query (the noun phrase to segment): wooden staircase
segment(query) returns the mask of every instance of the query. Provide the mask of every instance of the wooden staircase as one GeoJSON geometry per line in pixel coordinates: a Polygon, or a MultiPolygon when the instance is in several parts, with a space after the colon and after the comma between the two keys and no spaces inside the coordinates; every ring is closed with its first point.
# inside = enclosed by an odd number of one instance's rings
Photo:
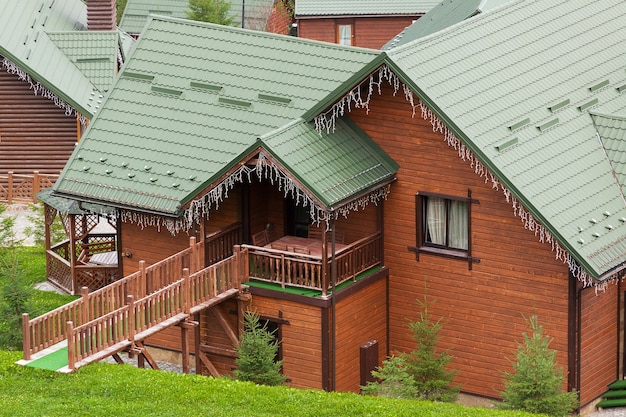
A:
{"type": "Polygon", "coordinates": [[[202,242],[197,244],[192,236],[190,247],[156,264],[147,267],[140,261],[140,270],[101,289],[90,293],[84,287],[81,298],[30,321],[27,313],[23,317],[24,358],[19,364],[26,365],[41,351],[66,344],[68,352],[67,368],[61,371],[71,372],[80,367],[126,350],[132,350],[142,345],[144,340],[168,327],[188,321],[194,314],[239,294],[242,282],[246,280],[249,274],[246,248],[236,247],[232,256],[203,269],[197,267],[203,249],[202,242]]]}
{"type": "Polygon", "coordinates": [[[602,395],[602,400],[598,403],[596,405],[597,408],[607,408],[622,407],[626,407],[626,380],[618,380],[608,385],[608,391],[602,395]]]}

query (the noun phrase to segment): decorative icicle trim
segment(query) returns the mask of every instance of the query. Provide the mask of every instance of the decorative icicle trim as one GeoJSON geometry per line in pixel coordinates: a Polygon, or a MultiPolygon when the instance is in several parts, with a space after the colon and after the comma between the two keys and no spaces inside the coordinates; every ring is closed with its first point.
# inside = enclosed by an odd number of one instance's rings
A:
{"type": "Polygon", "coordinates": [[[190,230],[203,219],[208,219],[210,211],[219,209],[219,204],[227,198],[230,191],[239,183],[252,182],[252,176],[256,175],[259,181],[266,180],[283,192],[285,197],[291,196],[299,206],[309,207],[309,214],[312,222],[318,224],[325,221],[328,226],[330,218],[336,219],[340,216],[347,217],[350,212],[364,209],[370,203],[377,205],[379,201],[386,199],[390,191],[389,185],[380,188],[356,200],[328,211],[309,196],[290,178],[285,175],[280,168],[261,151],[254,167],[243,165],[203,196],[191,202],[189,206],[179,218],[167,218],[154,214],[149,214],[126,210],[121,210],[121,221],[125,223],[137,224],[142,230],[147,227],[155,227],[159,231],[163,228],[167,229],[173,235],[190,230]]]}
{"type": "Polygon", "coordinates": [[[30,87],[33,91],[35,96],[39,95],[50,100],[58,107],[64,110],[66,115],[77,117],[80,121],[81,125],[85,126],[87,122],[87,118],[47,88],[37,81],[32,79],[29,74],[24,71],[14,63],[5,58],[0,62],[0,66],[5,69],[9,73],[15,75],[22,81],[29,83],[30,87]]]}
{"type": "Polygon", "coordinates": [[[397,94],[401,87],[407,101],[412,105],[414,117],[415,113],[415,107],[412,90],[401,82],[394,72],[385,65],[383,65],[376,71],[349,92],[337,102],[327,111],[318,115],[314,119],[315,126],[318,133],[325,131],[328,133],[335,130],[335,125],[336,119],[342,116],[347,112],[351,112],[352,106],[355,108],[365,108],[367,113],[369,113],[369,104],[374,92],[377,91],[380,96],[382,93],[382,84],[384,80],[393,87],[393,96],[397,94]],[[367,83],[367,96],[363,98],[361,92],[367,83]]]}
{"type": "Polygon", "coordinates": [[[420,109],[422,118],[430,123],[434,132],[442,134],[445,142],[456,151],[462,160],[468,162],[478,176],[484,178],[485,183],[491,182],[492,188],[501,189],[507,202],[511,203],[514,213],[523,222],[526,229],[534,232],[540,242],[549,244],[557,259],[566,264],[571,272],[585,287],[594,286],[598,289],[603,290],[607,282],[616,279],[616,274],[601,283],[595,282],[588,274],[575,260],[568,251],[563,248],[546,228],[529,213],[512,194],[488,168],[478,160],[470,149],[464,145],[439,117],[417,96],[417,104],[411,88],[403,83],[399,79],[387,66],[383,65],[360,84],[351,90],[327,111],[315,117],[314,122],[318,133],[334,131],[337,118],[342,117],[347,112],[351,112],[351,107],[358,108],[365,108],[369,114],[369,104],[376,86],[377,93],[382,94],[381,83],[386,80],[393,88],[393,96],[402,88],[406,100],[411,106],[415,118],[416,107],[420,109]],[[368,93],[364,100],[361,95],[362,87],[368,83],[368,93]]]}

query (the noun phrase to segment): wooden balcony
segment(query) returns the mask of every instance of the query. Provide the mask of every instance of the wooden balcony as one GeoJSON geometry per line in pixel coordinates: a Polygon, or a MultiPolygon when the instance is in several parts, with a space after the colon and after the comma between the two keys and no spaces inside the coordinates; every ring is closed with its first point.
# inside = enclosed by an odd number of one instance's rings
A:
{"type": "Polygon", "coordinates": [[[283,288],[290,286],[319,290],[324,297],[332,288],[348,281],[354,281],[359,274],[382,263],[382,238],[381,233],[376,233],[362,239],[340,247],[333,256],[331,251],[326,257],[323,253],[313,251],[309,254],[298,252],[289,247],[285,250],[273,249],[271,244],[263,247],[248,245],[242,245],[248,248],[250,267],[250,278],[278,284],[283,288]]]}

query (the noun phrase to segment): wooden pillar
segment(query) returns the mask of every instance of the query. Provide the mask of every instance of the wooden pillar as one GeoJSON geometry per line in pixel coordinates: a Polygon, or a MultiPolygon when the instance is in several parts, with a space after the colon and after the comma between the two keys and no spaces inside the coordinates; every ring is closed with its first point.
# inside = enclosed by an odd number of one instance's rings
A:
{"type": "Polygon", "coordinates": [[[127,305],[129,306],[128,315],[128,330],[129,334],[128,339],[134,345],[136,324],[135,323],[135,316],[134,299],[132,295],[127,295],[127,305]]]}
{"type": "Polygon", "coordinates": [[[37,199],[36,194],[39,193],[40,189],[40,182],[39,171],[34,171],[33,174],[32,195],[32,201],[35,205],[37,203],[37,199]]]}
{"type": "Polygon", "coordinates": [[[75,369],[75,345],[73,335],[74,326],[72,321],[68,321],[66,328],[67,339],[68,355],[68,367],[71,371],[75,369]]]}
{"type": "Polygon", "coordinates": [[[13,196],[13,171],[9,171],[8,174],[8,183],[7,196],[8,204],[12,204],[13,196]]]}
{"type": "Polygon", "coordinates": [[[68,214],[70,227],[69,234],[70,266],[72,282],[71,285],[71,290],[72,294],[76,294],[76,285],[77,287],[76,278],[76,266],[77,262],[76,251],[76,238],[75,215],[68,214]]]}
{"type": "Polygon", "coordinates": [[[82,318],[82,323],[78,323],[78,325],[80,325],[88,322],[91,321],[89,306],[88,295],[89,291],[87,287],[81,287],[81,308],[83,317],[82,318]]]}
{"type": "Polygon", "coordinates": [[[196,374],[201,373],[201,369],[202,363],[200,352],[201,347],[201,340],[200,317],[200,313],[196,313],[193,320],[200,324],[194,327],[194,340],[195,364],[196,374]]]}
{"type": "Polygon", "coordinates": [[[188,339],[188,327],[187,323],[183,322],[180,327],[181,329],[181,341],[182,363],[182,369],[183,373],[188,374],[190,373],[190,360],[189,355],[190,355],[188,339]]]}
{"type": "Polygon", "coordinates": [[[23,346],[23,360],[30,360],[31,356],[31,344],[30,335],[29,314],[24,312],[22,315],[22,324],[23,346]]]}
{"type": "Polygon", "coordinates": [[[193,273],[197,272],[198,270],[197,265],[198,267],[198,250],[196,246],[196,237],[191,235],[189,243],[190,247],[190,261],[189,270],[193,273]]]}
{"type": "Polygon", "coordinates": [[[322,225],[322,262],[321,268],[322,280],[322,296],[325,297],[327,296],[328,289],[330,285],[330,278],[328,268],[328,259],[327,244],[326,221],[324,221],[322,225]]]}

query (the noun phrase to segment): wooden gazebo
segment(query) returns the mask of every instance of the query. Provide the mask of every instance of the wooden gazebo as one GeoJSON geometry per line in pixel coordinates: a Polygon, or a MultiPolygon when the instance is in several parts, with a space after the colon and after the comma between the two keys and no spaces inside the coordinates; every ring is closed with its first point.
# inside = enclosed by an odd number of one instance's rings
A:
{"type": "Polygon", "coordinates": [[[92,204],[83,204],[56,196],[52,196],[49,189],[37,194],[44,204],[45,214],[45,231],[46,265],[47,280],[60,289],[70,294],[78,294],[83,286],[92,291],[103,287],[122,277],[119,266],[121,265],[117,234],[117,217],[114,209],[92,204]],[[52,224],[57,220],[57,215],[67,238],[61,241],[54,241],[52,224]]]}

